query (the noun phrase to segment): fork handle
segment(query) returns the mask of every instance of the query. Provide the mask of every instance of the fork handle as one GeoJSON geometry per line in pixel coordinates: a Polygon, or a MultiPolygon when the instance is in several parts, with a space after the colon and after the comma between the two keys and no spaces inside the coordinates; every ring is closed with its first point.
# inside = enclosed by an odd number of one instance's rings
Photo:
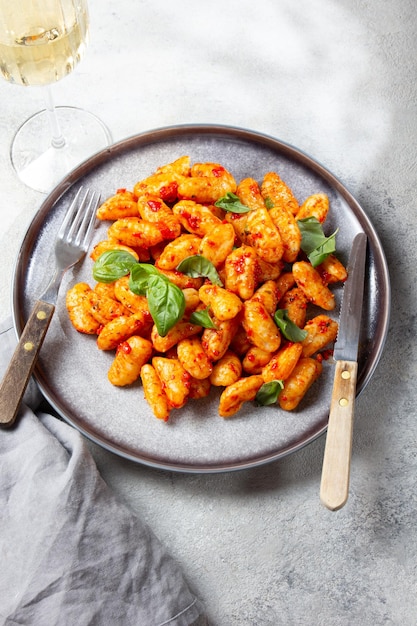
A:
{"type": "Polygon", "coordinates": [[[31,314],[27,322],[0,386],[0,426],[11,426],[15,421],[22,399],[35,365],[53,314],[55,309],[55,305],[39,300],[35,304],[31,314]]]}

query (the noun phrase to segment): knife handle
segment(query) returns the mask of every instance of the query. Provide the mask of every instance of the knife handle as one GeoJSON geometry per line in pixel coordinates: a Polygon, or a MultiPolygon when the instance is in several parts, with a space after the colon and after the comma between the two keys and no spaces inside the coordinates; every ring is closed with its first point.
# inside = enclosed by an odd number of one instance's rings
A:
{"type": "Polygon", "coordinates": [[[322,471],[320,495],[321,502],[330,510],[339,510],[346,502],[348,497],[354,414],[358,365],[357,362],[336,360],[334,383],[327,432],[322,471]]]}
{"type": "Polygon", "coordinates": [[[37,360],[38,355],[55,309],[55,305],[42,301],[37,301],[25,326],[22,334],[0,386],[0,426],[11,426],[15,420],[25,391],[37,360]]]}

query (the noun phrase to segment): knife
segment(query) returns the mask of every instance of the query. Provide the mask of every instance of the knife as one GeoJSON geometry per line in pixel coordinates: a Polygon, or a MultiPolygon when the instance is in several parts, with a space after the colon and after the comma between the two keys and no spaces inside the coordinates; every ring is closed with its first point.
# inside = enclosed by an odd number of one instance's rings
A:
{"type": "Polygon", "coordinates": [[[320,500],[329,510],[339,510],[346,502],[348,497],[354,414],[358,365],[357,361],[364,287],[367,239],[365,233],[359,233],[354,238],[348,264],[348,277],[345,283],[341,305],[338,334],[334,349],[335,371],[323,463],[320,492],[320,500]]]}

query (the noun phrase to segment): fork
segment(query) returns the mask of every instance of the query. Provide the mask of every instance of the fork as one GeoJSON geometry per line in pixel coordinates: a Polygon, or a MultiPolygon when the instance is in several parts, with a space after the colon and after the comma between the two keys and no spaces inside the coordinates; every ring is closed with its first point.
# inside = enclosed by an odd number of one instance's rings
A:
{"type": "Polygon", "coordinates": [[[15,422],[23,396],[34,368],[47,331],[54,312],[60,285],[65,272],[81,260],[85,255],[91,241],[95,224],[96,212],[100,199],[97,193],[81,187],[78,191],[68,210],[58,233],[55,245],[55,255],[56,265],[54,274],[46,289],[36,302],[28,319],[4,377],[0,385],[0,426],[10,426],[15,422]]]}

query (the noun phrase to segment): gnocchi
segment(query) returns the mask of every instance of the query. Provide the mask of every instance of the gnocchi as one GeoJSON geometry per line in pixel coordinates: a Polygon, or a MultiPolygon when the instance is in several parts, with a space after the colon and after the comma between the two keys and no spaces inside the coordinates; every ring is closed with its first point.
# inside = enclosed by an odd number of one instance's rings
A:
{"type": "Polygon", "coordinates": [[[138,379],[142,366],[147,363],[152,354],[152,345],[150,341],[138,336],[133,336],[118,345],[115,358],[109,370],[108,375],[109,381],[116,386],[123,386],[130,385],[138,379]]]}
{"type": "MultiPolygon", "coordinates": [[[[107,229],[107,238],[94,246],[89,257],[95,263],[110,251],[123,255],[149,272],[148,285],[137,290],[129,279],[129,270],[106,283],[98,281],[92,289],[87,283],[79,283],[67,290],[66,301],[69,318],[76,331],[96,336],[99,350],[115,352],[108,374],[108,381],[118,388],[141,383],[144,396],[156,418],[168,422],[173,409],[181,409],[187,402],[207,397],[212,387],[221,388],[218,412],[222,418],[231,418],[247,402],[255,401],[261,388],[274,381],[280,381],[280,390],[274,404],[286,411],[295,410],[323,370],[323,352],[329,349],[337,336],[338,323],[327,314],[335,308],[335,297],[330,287],[346,280],[347,270],[334,254],[329,254],[316,268],[302,253],[302,233],[297,221],[314,218],[322,225],[330,209],[328,197],[322,193],[314,193],[299,202],[291,189],[276,172],[267,172],[261,182],[247,176],[239,182],[222,164],[211,162],[191,164],[190,156],[184,156],[157,168],[152,174],[136,183],[131,191],[120,188],[100,206],[97,212],[98,219],[112,222],[107,229]],[[155,318],[155,275],[163,289],[174,290],[182,304],[178,315],[164,333],[155,318]],[[293,340],[275,318],[279,310],[300,334],[293,340]],[[226,199],[240,202],[240,212],[234,212],[219,200],[226,199]],[[325,312],[310,316],[311,303],[325,312]],[[197,264],[191,271],[187,262],[197,259],[197,264]]],[[[161,308],[163,316],[167,314],[167,306],[161,308]]]]}

